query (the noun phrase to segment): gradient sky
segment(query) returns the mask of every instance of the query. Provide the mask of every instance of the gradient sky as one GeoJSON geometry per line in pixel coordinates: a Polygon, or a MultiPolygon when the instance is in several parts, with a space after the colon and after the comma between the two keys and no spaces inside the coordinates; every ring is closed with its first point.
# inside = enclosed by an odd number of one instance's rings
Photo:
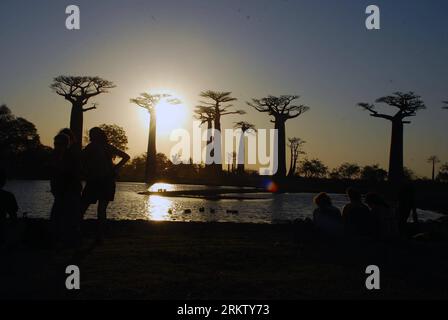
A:
{"type": "MultiPolygon", "coordinates": [[[[387,168],[391,125],[387,121],[372,118],[356,106],[357,102],[370,101],[398,90],[406,91],[413,90],[422,96],[428,107],[412,120],[405,133],[405,164],[420,175],[429,176],[431,167],[425,160],[434,153],[448,163],[447,132],[448,111],[441,110],[441,100],[448,100],[448,1],[396,0],[392,1],[334,0],[279,1],[249,0],[181,0],[177,1],[97,0],[93,1],[1,0],[0,5],[0,102],[8,105],[16,115],[24,117],[36,124],[43,142],[50,145],[57,130],[69,124],[70,104],[49,89],[52,78],[61,74],[101,76],[116,83],[118,87],[94,100],[100,104],[99,109],[85,114],[85,129],[103,123],[115,123],[124,127],[128,135],[131,155],[138,155],[146,150],[148,124],[144,113],[128,101],[143,91],[171,90],[182,98],[187,115],[183,127],[191,129],[191,113],[200,91],[208,89],[232,91],[239,100],[236,105],[247,110],[246,118],[261,128],[272,128],[266,115],[249,109],[245,104],[250,98],[268,95],[297,94],[302,96],[300,102],[311,106],[311,111],[287,124],[287,135],[301,137],[307,141],[305,149],[309,158],[318,157],[331,168],[347,161],[368,164],[378,163],[387,168]],[[366,31],[364,9],[370,4],[379,5],[382,17],[380,31],[366,31]],[[81,10],[81,31],[65,30],[65,7],[70,4],[79,5],[81,10]]],[[[159,150],[167,153],[171,145],[163,131],[158,142],[159,150]]],[[[224,122],[225,128],[241,118],[229,117],[224,122]]],[[[169,123],[169,118],[159,120],[169,123]]]]}

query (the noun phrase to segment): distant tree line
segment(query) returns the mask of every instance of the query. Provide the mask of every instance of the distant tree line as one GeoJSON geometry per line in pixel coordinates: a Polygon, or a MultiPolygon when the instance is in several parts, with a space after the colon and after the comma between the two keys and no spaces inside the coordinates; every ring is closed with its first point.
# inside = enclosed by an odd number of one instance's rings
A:
{"type": "Polygon", "coordinates": [[[25,119],[20,117],[16,117],[5,104],[0,107],[0,167],[5,170],[8,177],[21,178],[43,179],[49,177],[49,163],[52,149],[42,144],[36,128],[34,124],[25,119]]]}

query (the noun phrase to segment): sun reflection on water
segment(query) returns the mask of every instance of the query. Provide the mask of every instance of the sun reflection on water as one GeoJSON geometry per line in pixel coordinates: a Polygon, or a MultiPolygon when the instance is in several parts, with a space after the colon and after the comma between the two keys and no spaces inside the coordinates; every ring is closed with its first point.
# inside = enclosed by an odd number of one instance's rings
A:
{"type": "Polygon", "coordinates": [[[150,220],[157,221],[165,221],[170,220],[170,211],[173,210],[173,203],[170,199],[159,196],[149,196],[147,202],[147,212],[150,220]]]}
{"type": "Polygon", "coordinates": [[[151,192],[157,192],[160,190],[171,191],[175,191],[175,189],[174,185],[167,183],[156,183],[147,189],[151,192]]]}

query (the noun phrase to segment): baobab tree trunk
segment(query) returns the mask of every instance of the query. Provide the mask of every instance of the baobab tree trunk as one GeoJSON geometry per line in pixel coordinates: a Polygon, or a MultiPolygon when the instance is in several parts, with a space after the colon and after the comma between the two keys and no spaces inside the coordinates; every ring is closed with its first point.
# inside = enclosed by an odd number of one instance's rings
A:
{"type": "Polygon", "coordinates": [[[150,124],[148,142],[147,156],[146,163],[145,178],[145,182],[149,183],[154,180],[157,170],[156,165],[156,153],[157,155],[156,146],[156,133],[157,135],[156,126],[156,115],[155,111],[150,111],[150,124]]]}
{"type": "Polygon", "coordinates": [[[296,172],[297,160],[298,160],[294,152],[292,150],[291,153],[291,158],[290,169],[288,175],[290,177],[294,177],[296,172]]]}
{"type": "Polygon", "coordinates": [[[293,176],[293,155],[291,150],[291,156],[289,170],[288,175],[289,177],[293,176]]]}
{"type": "Polygon", "coordinates": [[[277,171],[274,175],[280,177],[285,177],[286,175],[286,143],[285,138],[286,140],[285,125],[285,121],[281,119],[276,119],[275,122],[275,127],[278,131],[278,162],[277,171]]]}
{"type": "Polygon", "coordinates": [[[400,183],[403,178],[403,133],[404,127],[402,119],[392,120],[392,133],[390,154],[389,169],[389,180],[394,183],[400,183]]]}
{"type": "Polygon", "coordinates": [[[83,125],[83,107],[82,103],[73,103],[72,105],[70,121],[70,128],[73,132],[77,140],[77,147],[80,151],[82,147],[83,125]]]}
{"type": "MultiPolygon", "coordinates": [[[[221,175],[222,173],[222,167],[221,146],[221,124],[220,119],[219,112],[215,114],[214,123],[215,134],[214,137],[214,155],[215,161],[218,163],[213,164],[214,169],[216,174],[221,175]]],[[[219,111],[219,106],[218,109],[219,111]]]]}
{"type": "Polygon", "coordinates": [[[243,131],[242,133],[239,144],[239,148],[237,158],[237,171],[238,175],[243,175],[245,172],[245,136],[243,131]]]}
{"type": "Polygon", "coordinates": [[[298,157],[296,156],[294,156],[294,159],[292,171],[292,176],[295,176],[297,169],[297,165],[298,157]]]}
{"type": "Polygon", "coordinates": [[[213,169],[213,166],[214,165],[206,163],[208,162],[208,158],[209,156],[212,157],[214,156],[213,141],[213,123],[211,119],[207,120],[207,143],[206,150],[207,150],[206,154],[207,160],[205,165],[206,171],[207,173],[211,174],[213,169]],[[210,149],[210,153],[209,151],[210,149]]]}

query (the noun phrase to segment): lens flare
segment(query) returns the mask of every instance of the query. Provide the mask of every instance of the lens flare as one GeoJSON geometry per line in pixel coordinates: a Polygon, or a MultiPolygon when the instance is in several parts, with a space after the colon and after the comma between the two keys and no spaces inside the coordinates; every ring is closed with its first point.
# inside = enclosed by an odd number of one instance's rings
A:
{"type": "Polygon", "coordinates": [[[277,184],[275,182],[271,181],[267,181],[265,184],[265,187],[268,192],[274,193],[278,192],[279,188],[277,184]]]}

